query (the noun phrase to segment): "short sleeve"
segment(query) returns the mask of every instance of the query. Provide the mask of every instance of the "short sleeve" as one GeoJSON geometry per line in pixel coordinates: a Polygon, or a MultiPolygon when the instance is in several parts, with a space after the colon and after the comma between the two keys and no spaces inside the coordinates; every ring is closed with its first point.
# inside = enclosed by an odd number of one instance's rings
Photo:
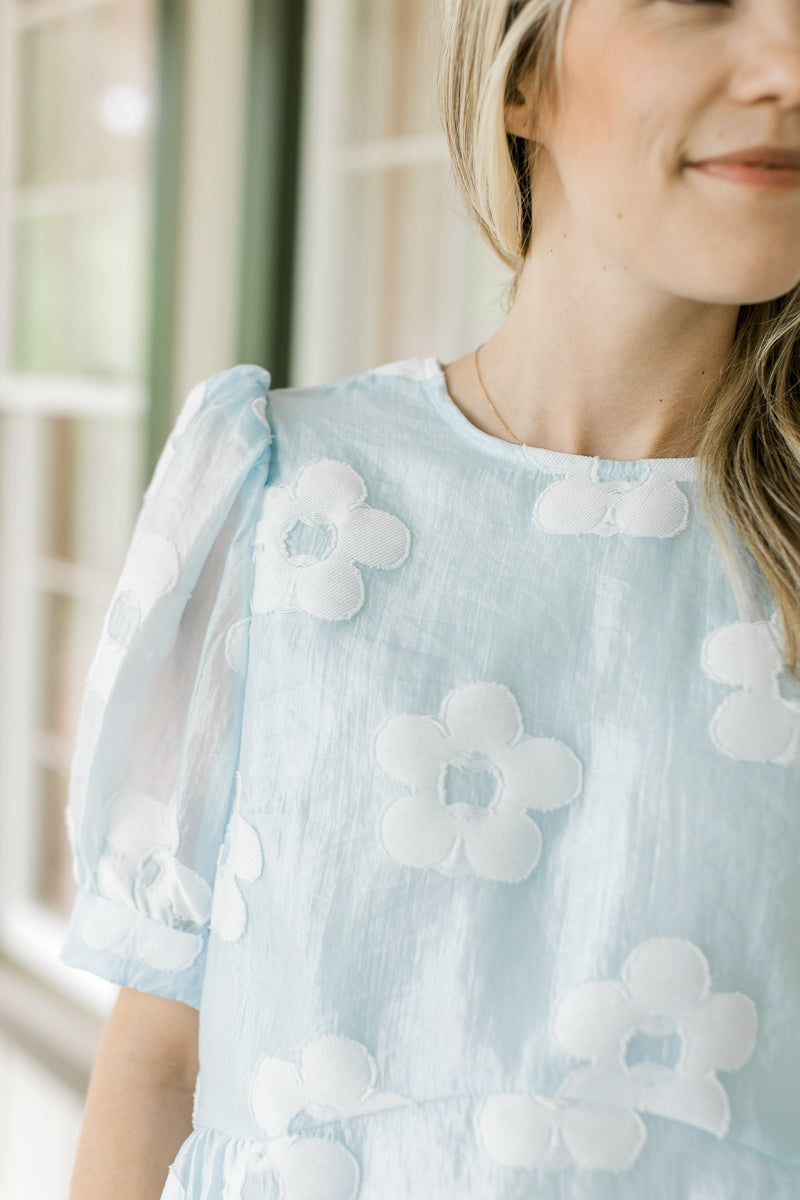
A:
{"type": "Polygon", "coordinates": [[[122,985],[200,1006],[215,872],[235,792],[248,653],[253,533],[269,469],[271,436],[268,420],[269,374],[257,365],[239,365],[200,382],[188,395],[148,486],[84,688],[70,772],[67,823],[78,890],[59,958],[122,985]]]}

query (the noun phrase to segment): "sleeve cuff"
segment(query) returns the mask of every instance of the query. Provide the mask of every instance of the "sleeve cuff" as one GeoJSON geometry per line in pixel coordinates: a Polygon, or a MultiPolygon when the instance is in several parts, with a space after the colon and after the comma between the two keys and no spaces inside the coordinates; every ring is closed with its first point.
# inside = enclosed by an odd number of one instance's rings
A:
{"type": "Polygon", "coordinates": [[[59,957],[65,964],[91,972],[115,984],[181,1001],[199,1009],[206,961],[207,931],[194,932],[167,927],[151,917],[95,894],[86,889],[80,889],[74,903],[59,957]]]}

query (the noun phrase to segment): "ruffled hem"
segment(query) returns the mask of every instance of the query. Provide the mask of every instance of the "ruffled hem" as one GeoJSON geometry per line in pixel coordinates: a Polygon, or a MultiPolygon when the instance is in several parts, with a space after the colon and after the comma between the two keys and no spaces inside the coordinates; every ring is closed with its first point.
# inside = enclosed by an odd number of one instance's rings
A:
{"type": "Polygon", "coordinates": [[[662,1120],[649,1120],[647,1144],[636,1162],[626,1171],[592,1170],[554,1161],[549,1169],[510,1167],[489,1157],[478,1133],[482,1097],[453,1096],[326,1124],[292,1136],[255,1139],[231,1135],[215,1128],[198,1126],[182,1146],[171,1168],[160,1200],[454,1200],[524,1200],[533,1195],[543,1200],[673,1200],[678,1196],[699,1200],[730,1200],[731,1196],[769,1196],[771,1200],[795,1200],[800,1191],[800,1169],[728,1140],[662,1120]]]}

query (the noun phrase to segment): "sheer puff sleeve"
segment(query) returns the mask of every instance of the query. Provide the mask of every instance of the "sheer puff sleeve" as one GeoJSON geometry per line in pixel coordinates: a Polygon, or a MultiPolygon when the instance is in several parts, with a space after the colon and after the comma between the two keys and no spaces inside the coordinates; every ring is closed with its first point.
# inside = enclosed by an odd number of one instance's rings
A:
{"type": "Polygon", "coordinates": [[[214,878],[234,795],[247,664],[254,526],[269,467],[271,435],[267,413],[270,375],[257,365],[239,365],[200,382],[188,395],[148,486],[84,688],[70,773],[67,825],[78,889],[59,958],[119,984],[200,1006],[214,878]]]}

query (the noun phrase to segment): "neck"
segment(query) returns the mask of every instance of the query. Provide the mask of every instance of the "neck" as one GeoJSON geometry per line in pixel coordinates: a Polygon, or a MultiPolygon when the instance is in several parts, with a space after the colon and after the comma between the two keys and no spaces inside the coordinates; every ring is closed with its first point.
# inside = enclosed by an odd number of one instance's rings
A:
{"type": "MultiPolygon", "coordinates": [[[[617,266],[615,270],[571,246],[568,238],[540,237],[527,260],[515,301],[502,326],[481,351],[481,369],[490,398],[518,438],[525,443],[565,452],[614,459],[694,456],[703,430],[703,418],[733,343],[739,307],[692,301],[649,290],[617,266]]],[[[507,437],[497,424],[488,431],[507,437]]]]}

